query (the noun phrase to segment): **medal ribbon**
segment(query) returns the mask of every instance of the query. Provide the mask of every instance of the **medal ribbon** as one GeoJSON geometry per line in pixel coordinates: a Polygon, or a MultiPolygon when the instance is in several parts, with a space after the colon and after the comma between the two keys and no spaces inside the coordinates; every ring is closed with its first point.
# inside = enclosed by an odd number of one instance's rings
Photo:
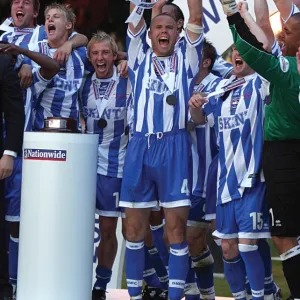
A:
{"type": "Polygon", "coordinates": [[[201,93],[205,87],[205,85],[201,83],[195,87],[194,92],[195,93],[201,93]]]}
{"type": "Polygon", "coordinates": [[[242,85],[246,82],[244,78],[242,78],[237,80],[236,80],[232,82],[220,89],[214,92],[208,94],[207,98],[209,98],[215,96],[224,94],[224,93],[232,90],[242,85]]]}
{"type": "Polygon", "coordinates": [[[21,29],[16,27],[10,26],[13,25],[13,20],[10,16],[10,18],[7,18],[0,26],[0,30],[6,32],[15,32],[17,34],[25,34],[32,33],[34,32],[34,28],[23,28],[21,29]]]}
{"type": "Polygon", "coordinates": [[[101,85],[101,81],[100,83],[95,79],[92,81],[96,104],[99,116],[101,118],[102,115],[109,102],[110,97],[117,83],[117,79],[115,78],[113,78],[109,83],[105,91],[103,96],[101,96],[100,91],[101,85]]]}
{"type": "Polygon", "coordinates": [[[154,67],[156,71],[161,77],[165,83],[168,87],[171,93],[173,93],[175,90],[175,80],[177,65],[177,56],[174,52],[173,54],[169,59],[170,70],[168,74],[161,62],[155,54],[153,52],[152,60],[154,67]]]}

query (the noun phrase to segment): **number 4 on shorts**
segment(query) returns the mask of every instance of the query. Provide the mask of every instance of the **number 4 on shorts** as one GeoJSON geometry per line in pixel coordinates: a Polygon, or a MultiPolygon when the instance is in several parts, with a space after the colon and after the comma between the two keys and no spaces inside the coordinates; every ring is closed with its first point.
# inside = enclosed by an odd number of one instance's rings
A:
{"type": "Polygon", "coordinates": [[[184,179],[182,184],[181,191],[182,194],[186,194],[188,197],[190,194],[190,192],[188,186],[188,180],[186,179],[184,179]]]}

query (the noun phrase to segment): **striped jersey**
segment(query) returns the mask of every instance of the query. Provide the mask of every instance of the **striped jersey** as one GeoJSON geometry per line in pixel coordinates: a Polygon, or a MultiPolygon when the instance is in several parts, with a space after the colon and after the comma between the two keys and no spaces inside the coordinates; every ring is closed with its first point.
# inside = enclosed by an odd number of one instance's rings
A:
{"type": "MultiPolygon", "coordinates": [[[[35,28],[29,28],[19,29],[15,27],[2,28],[10,31],[1,34],[0,40],[9,43],[13,43],[24,48],[28,48],[28,45],[32,43],[37,43],[37,42],[46,38],[46,34],[44,26],[37,25],[35,28]]],[[[29,88],[23,91],[23,96],[25,112],[25,122],[24,131],[31,131],[32,129],[32,87],[29,88]]],[[[23,61],[23,56],[19,55],[17,63],[16,68],[20,67],[23,61]]]]}
{"type": "MultiPolygon", "coordinates": [[[[218,177],[218,205],[237,199],[242,198],[245,187],[252,187],[257,182],[264,181],[262,170],[263,127],[264,115],[264,105],[269,93],[269,83],[255,73],[251,75],[244,77],[244,83],[223,96],[218,98],[213,113],[213,118],[208,118],[210,125],[215,127],[218,136],[219,152],[218,177]]],[[[207,115],[210,114],[209,105],[204,105],[204,111],[207,115]]],[[[228,82],[234,82],[236,76],[232,76],[228,82]]]]}
{"type": "Polygon", "coordinates": [[[272,54],[277,57],[278,57],[282,56],[282,52],[279,44],[277,40],[275,40],[273,45],[272,46],[272,54]]]}
{"type": "Polygon", "coordinates": [[[223,59],[223,57],[219,55],[217,55],[217,57],[213,66],[212,72],[215,76],[220,77],[227,78],[232,71],[233,71],[233,67],[230,63],[223,59]]]}
{"type": "MultiPolygon", "coordinates": [[[[46,27],[37,25],[35,28],[22,28],[22,29],[15,27],[7,27],[7,31],[1,35],[0,39],[3,41],[10,43],[13,43],[24,48],[28,48],[28,45],[32,43],[33,44],[37,43],[42,40],[47,39],[47,35],[45,29],[45,28],[46,27]]],[[[0,28],[1,30],[1,25],[0,28]]]]}
{"type": "Polygon", "coordinates": [[[132,87],[134,114],[134,132],[151,133],[176,131],[185,128],[188,120],[188,102],[193,91],[195,78],[198,72],[201,58],[203,39],[202,34],[197,41],[191,42],[187,35],[178,42],[173,53],[170,57],[157,57],[146,41],[146,25],[134,36],[128,29],[127,40],[127,45],[129,72],[129,76],[132,87]]]}
{"type": "Polygon", "coordinates": [[[128,140],[129,132],[127,116],[127,107],[131,97],[131,88],[128,79],[119,77],[115,67],[113,78],[105,79],[97,79],[96,73],[88,75],[80,91],[80,98],[86,125],[86,132],[89,134],[99,134],[98,159],[98,167],[97,172],[102,175],[114,177],[122,178],[125,155],[128,140]]]}
{"type": "MultiPolygon", "coordinates": [[[[59,117],[72,118],[77,120],[80,125],[79,112],[78,93],[83,80],[85,64],[87,60],[86,55],[86,48],[83,47],[73,50],[66,64],[65,65],[61,65],[60,72],[54,76],[43,93],[34,99],[33,116],[34,119],[33,124],[33,128],[36,132],[44,127],[44,120],[48,117],[59,117]]],[[[35,45],[37,46],[33,51],[42,53],[52,58],[53,58],[56,49],[50,48],[47,41],[45,40],[35,45]]],[[[34,62],[32,66],[37,66],[34,62]]]]}
{"type": "MultiPolygon", "coordinates": [[[[206,193],[207,175],[209,166],[212,160],[218,152],[218,147],[216,143],[216,136],[215,129],[211,127],[208,124],[196,126],[194,130],[190,131],[192,142],[192,179],[192,195],[197,198],[206,198],[206,193]]],[[[206,93],[211,92],[215,90],[215,88],[222,79],[210,73],[205,77],[199,85],[195,85],[194,92],[202,92],[206,93]]]]}
{"type": "Polygon", "coordinates": [[[283,19],[282,17],[282,20],[285,24],[291,17],[292,16],[295,14],[300,12],[300,9],[294,4],[293,3],[292,9],[290,13],[290,14],[287,19],[283,19]]]}

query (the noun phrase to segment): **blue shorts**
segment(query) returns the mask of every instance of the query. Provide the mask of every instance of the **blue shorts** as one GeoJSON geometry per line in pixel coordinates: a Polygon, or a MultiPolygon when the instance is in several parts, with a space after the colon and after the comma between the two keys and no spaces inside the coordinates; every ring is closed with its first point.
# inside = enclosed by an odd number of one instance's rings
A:
{"type": "Polygon", "coordinates": [[[206,202],[205,198],[201,198],[193,196],[192,195],[191,207],[189,213],[187,224],[187,226],[191,227],[195,227],[208,228],[210,224],[210,222],[205,220],[205,202],[206,202]]]}
{"type": "Polygon", "coordinates": [[[216,155],[212,161],[209,167],[207,178],[206,193],[206,203],[205,214],[206,212],[205,219],[208,220],[215,220],[216,218],[216,213],[217,193],[217,182],[218,162],[218,155],[216,155]]]}
{"type": "Polygon", "coordinates": [[[176,132],[160,133],[149,135],[148,137],[140,133],[135,133],[128,146],[125,160],[122,185],[120,206],[131,208],[151,208],[159,205],[166,208],[170,208],[186,206],[190,206],[190,201],[188,177],[188,168],[191,156],[190,136],[186,130],[181,130],[176,132]]]}
{"type": "Polygon", "coordinates": [[[97,176],[97,182],[96,205],[96,213],[101,216],[108,217],[125,217],[124,209],[119,206],[119,201],[122,179],[120,178],[110,177],[99,174],[97,176]]]}
{"type": "Polygon", "coordinates": [[[18,157],[14,159],[14,166],[13,171],[11,176],[5,179],[5,190],[6,210],[6,220],[10,222],[19,222],[20,220],[20,216],[21,194],[22,171],[22,157],[18,157]]]}
{"type": "Polygon", "coordinates": [[[219,238],[224,239],[240,238],[251,239],[270,238],[269,227],[269,214],[266,200],[265,199],[265,192],[266,188],[264,183],[259,183],[257,186],[249,188],[245,188],[242,198],[217,206],[216,223],[216,231],[212,234],[219,238]]]}

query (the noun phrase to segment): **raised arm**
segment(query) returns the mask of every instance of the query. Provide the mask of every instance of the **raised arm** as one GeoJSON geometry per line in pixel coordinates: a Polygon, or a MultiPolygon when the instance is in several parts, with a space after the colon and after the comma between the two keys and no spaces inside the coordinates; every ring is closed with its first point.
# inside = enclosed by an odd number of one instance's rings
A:
{"type": "Polygon", "coordinates": [[[197,40],[202,33],[203,31],[202,21],[203,19],[203,11],[202,0],[188,0],[189,14],[189,18],[187,26],[187,33],[189,37],[189,39],[193,42],[197,40]]]}
{"type": "Polygon", "coordinates": [[[275,41],[275,39],[270,20],[269,8],[266,0],[254,0],[254,9],[256,18],[256,22],[257,24],[261,29],[264,33],[268,41],[268,44],[272,47],[275,41]]]}
{"type": "MultiPolygon", "coordinates": [[[[136,27],[131,23],[129,23],[129,28],[130,32],[134,35],[138,34],[143,27],[145,23],[145,21],[143,17],[142,15],[142,17],[138,23],[136,27]]],[[[130,13],[131,15],[133,11],[134,12],[137,9],[135,5],[132,3],[130,3],[130,13]]],[[[142,14],[142,10],[140,10],[136,11],[138,12],[140,11],[142,14]]]]}
{"type": "Polygon", "coordinates": [[[251,33],[244,20],[239,13],[228,16],[228,20],[232,33],[235,46],[242,57],[251,68],[264,78],[275,85],[280,85],[284,89],[298,84],[299,80],[298,73],[296,67],[296,59],[289,57],[281,57],[277,58],[264,50],[261,43],[251,33]]]}
{"type": "Polygon", "coordinates": [[[158,0],[154,7],[152,9],[152,14],[151,16],[153,20],[154,18],[162,13],[162,9],[164,5],[166,5],[168,1],[166,0],[158,0]]]}
{"type": "Polygon", "coordinates": [[[274,41],[270,44],[264,32],[256,22],[250,13],[248,9],[248,5],[246,1],[243,1],[238,3],[238,10],[240,14],[245,21],[251,32],[255,37],[256,35],[257,40],[263,44],[264,49],[270,52],[271,52],[272,46],[274,41]]]}
{"type": "Polygon", "coordinates": [[[288,19],[289,19],[293,12],[294,5],[292,0],[274,0],[275,5],[276,5],[278,10],[280,13],[281,17],[285,23],[288,19]]]}
{"type": "Polygon", "coordinates": [[[20,54],[26,56],[30,59],[36,63],[41,66],[40,73],[41,75],[44,79],[49,80],[51,79],[59,72],[60,68],[57,62],[53,60],[53,59],[43,54],[19,47],[13,44],[0,44],[0,53],[8,53],[16,55],[20,54]]]}

